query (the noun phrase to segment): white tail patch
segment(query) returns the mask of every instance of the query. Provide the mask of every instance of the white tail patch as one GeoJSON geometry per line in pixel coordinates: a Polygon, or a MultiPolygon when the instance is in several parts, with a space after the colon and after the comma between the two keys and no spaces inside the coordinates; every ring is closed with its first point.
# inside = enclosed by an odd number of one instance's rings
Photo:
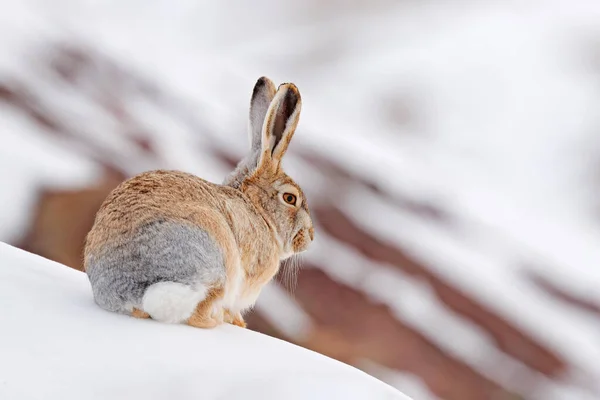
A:
{"type": "Polygon", "coordinates": [[[149,314],[154,319],[166,323],[181,323],[188,319],[193,313],[198,303],[206,297],[207,289],[203,286],[197,288],[193,288],[188,285],[174,282],[160,282],[150,286],[147,288],[142,301],[143,310],[149,314]]]}

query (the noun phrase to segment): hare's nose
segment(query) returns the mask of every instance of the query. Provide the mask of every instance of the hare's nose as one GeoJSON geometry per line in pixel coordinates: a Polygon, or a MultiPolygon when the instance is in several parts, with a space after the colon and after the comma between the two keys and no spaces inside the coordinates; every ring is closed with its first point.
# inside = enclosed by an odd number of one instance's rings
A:
{"type": "Polygon", "coordinates": [[[314,240],[314,228],[312,227],[310,228],[309,229],[309,234],[311,241],[314,240]]]}

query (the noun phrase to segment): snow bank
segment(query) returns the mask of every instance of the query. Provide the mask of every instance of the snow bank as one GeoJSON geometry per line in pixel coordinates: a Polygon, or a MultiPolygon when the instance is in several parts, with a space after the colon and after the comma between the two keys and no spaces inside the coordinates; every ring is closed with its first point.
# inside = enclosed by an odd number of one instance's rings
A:
{"type": "Polygon", "coordinates": [[[103,311],[94,304],[86,276],[82,273],[0,242],[0,398],[13,400],[28,399],[179,399],[385,399],[409,399],[391,387],[352,367],[303,348],[251,331],[228,325],[211,330],[202,330],[180,325],[167,325],[149,320],[140,320],[103,311]]]}

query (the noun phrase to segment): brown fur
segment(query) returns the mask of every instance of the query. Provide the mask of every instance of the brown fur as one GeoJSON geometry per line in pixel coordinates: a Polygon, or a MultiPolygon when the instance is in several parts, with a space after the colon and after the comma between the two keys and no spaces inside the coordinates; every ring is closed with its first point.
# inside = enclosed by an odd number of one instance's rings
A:
{"type": "Polygon", "coordinates": [[[141,224],[154,220],[158,217],[202,226],[220,245],[224,252],[225,264],[229,284],[237,271],[239,259],[247,274],[260,277],[257,283],[265,283],[276,273],[276,268],[272,267],[257,274],[261,265],[272,265],[278,258],[278,251],[274,239],[257,247],[256,237],[273,237],[265,218],[240,191],[224,186],[213,184],[194,175],[183,172],[158,170],[144,173],[130,179],[119,186],[111,193],[98,212],[95,226],[88,235],[86,245],[86,252],[96,252],[104,245],[127,240],[141,224]]]}
{"type": "Polygon", "coordinates": [[[223,287],[216,289],[212,289],[208,294],[204,300],[197,305],[196,309],[190,318],[188,319],[187,324],[194,327],[203,328],[212,328],[222,323],[224,318],[223,311],[217,311],[217,315],[213,315],[214,311],[214,303],[223,297],[224,291],[223,287]]]}
{"type": "MultiPolygon", "coordinates": [[[[225,310],[218,317],[210,316],[216,302],[227,297],[229,288],[235,287],[237,278],[242,272],[243,280],[238,297],[251,306],[263,287],[277,274],[282,255],[304,250],[312,240],[313,230],[305,197],[301,189],[281,168],[281,160],[288,146],[298,122],[301,100],[297,88],[291,84],[283,85],[273,94],[273,83],[263,78],[265,96],[275,96],[275,100],[271,101],[264,126],[280,130],[275,134],[267,129],[263,130],[261,155],[254,170],[231,186],[215,184],[185,172],[160,170],[145,172],[125,181],[111,192],[97,213],[95,223],[86,240],[85,259],[91,254],[99,253],[105,245],[124,244],[133,236],[137,228],[158,218],[202,227],[219,245],[223,252],[226,275],[225,285],[221,288],[212,288],[207,298],[199,305],[187,324],[199,327],[211,327],[223,321],[245,327],[245,323],[240,312],[225,310]],[[282,206],[278,198],[281,194],[277,187],[292,187],[298,194],[298,207],[282,206]],[[302,224],[310,224],[297,233],[292,232],[296,229],[298,213],[303,213],[302,224]]],[[[135,315],[142,315],[135,310],[135,315]]]]}
{"type": "Polygon", "coordinates": [[[150,318],[150,315],[147,313],[139,309],[135,308],[133,308],[131,315],[136,318],[142,319],[146,319],[150,318]]]}
{"type": "Polygon", "coordinates": [[[241,314],[241,313],[232,314],[231,310],[227,310],[224,310],[224,322],[232,324],[238,326],[242,328],[246,328],[247,326],[241,314]]]}

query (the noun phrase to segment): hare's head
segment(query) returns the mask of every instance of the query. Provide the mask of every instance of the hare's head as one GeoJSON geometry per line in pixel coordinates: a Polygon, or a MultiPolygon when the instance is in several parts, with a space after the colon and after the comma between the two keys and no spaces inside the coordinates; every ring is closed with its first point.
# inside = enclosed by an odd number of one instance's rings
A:
{"type": "Polygon", "coordinates": [[[251,144],[250,154],[240,162],[235,171],[228,177],[224,183],[240,190],[246,194],[274,228],[279,242],[282,259],[306,250],[313,239],[314,232],[306,198],[300,187],[283,171],[281,162],[297,126],[301,109],[301,96],[296,86],[290,83],[282,84],[276,89],[272,81],[263,76],[256,83],[252,94],[249,117],[249,129],[251,144]]]}

